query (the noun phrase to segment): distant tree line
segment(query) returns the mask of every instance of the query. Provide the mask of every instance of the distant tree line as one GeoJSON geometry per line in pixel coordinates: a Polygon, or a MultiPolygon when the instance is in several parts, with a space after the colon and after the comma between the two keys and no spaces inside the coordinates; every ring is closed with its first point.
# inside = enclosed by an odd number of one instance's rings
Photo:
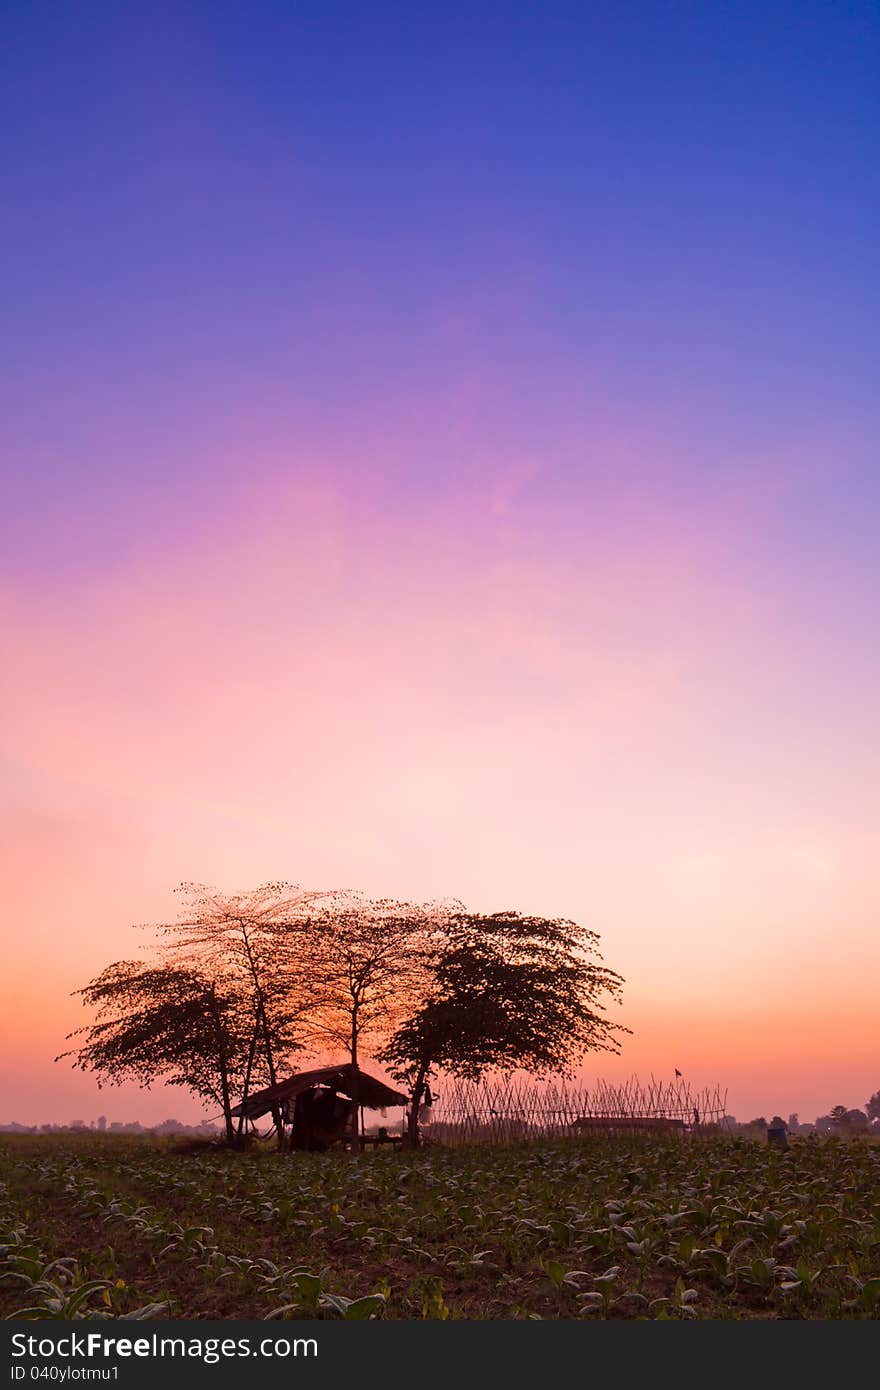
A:
{"type": "Polygon", "coordinates": [[[818,1116],[814,1122],[801,1122],[798,1113],[790,1113],[787,1120],[776,1114],[769,1120],[763,1115],[754,1118],[743,1124],[738,1123],[733,1116],[725,1116],[722,1127],[730,1131],[751,1131],[762,1134],[769,1128],[784,1128],[789,1134],[805,1136],[811,1134],[842,1137],[853,1137],[880,1132],[880,1091],[876,1091],[867,1102],[864,1109],[849,1108],[841,1104],[832,1107],[828,1114],[818,1116]]]}
{"type": "MultiPolygon", "coordinates": [[[[67,1037],[74,1045],[60,1055],[104,1084],[163,1082],[182,1087],[220,1109],[229,1144],[242,1141],[245,1120],[231,1112],[251,1093],[282,1080],[295,1055],[331,1050],[357,1066],[366,1054],[382,1064],[409,1091],[409,1139],[417,1143],[419,1106],[436,1071],[474,1079],[491,1069],[526,1069],[535,1074],[567,1074],[591,1051],[618,1051],[622,1028],[604,1017],[605,1002],[620,1000],[622,977],[601,964],[596,934],[569,920],[525,915],[515,911],[479,915],[457,902],[417,904],[337,892],[307,892],[296,885],[278,882],[232,896],[194,884],[180,885],[185,907],[178,920],[154,927],[146,959],[115,961],[77,992],[92,1013],[92,1022],[67,1037]]],[[[280,1136],[283,1120],[279,1109],[272,1114],[280,1136]]]]}
{"type": "Polygon", "coordinates": [[[154,1125],[144,1125],[137,1121],[88,1124],[81,1120],[74,1120],[66,1124],[46,1123],[39,1125],[25,1125],[14,1122],[0,1125],[0,1133],[41,1134],[99,1134],[113,1137],[127,1134],[203,1138],[215,1136],[217,1132],[216,1127],[206,1120],[196,1125],[186,1124],[171,1118],[154,1125]]]}

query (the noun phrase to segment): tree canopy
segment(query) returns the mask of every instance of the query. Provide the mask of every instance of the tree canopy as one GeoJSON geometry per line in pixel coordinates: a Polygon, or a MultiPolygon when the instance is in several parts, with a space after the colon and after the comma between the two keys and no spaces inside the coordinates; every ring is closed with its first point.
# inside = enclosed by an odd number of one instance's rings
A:
{"type": "Polygon", "coordinates": [[[347,1051],[351,1063],[358,1065],[364,1044],[381,1044],[403,1017],[413,997],[420,997],[428,985],[430,963],[437,934],[449,912],[443,904],[415,904],[388,899],[373,901],[352,893],[335,895],[317,905],[317,910],[309,914],[301,944],[303,957],[315,981],[308,1031],[314,1043],[347,1051]]]}
{"type": "Polygon", "coordinates": [[[303,1018],[313,1004],[308,973],[298,969],[294,924],[302,924],[319,895],[285,882],[275,882],[245,893],[228,895],[198,884],[181,884],[178,891],[185,901],[179,919],[151,928],[158,938],[149,963],[126,961],[114,963],[80,992],[85,1004],[97,1009],[97,1023],[70,1036],[82,1039],[78,1048],[62,1055],[75,1058],[74,1065],[118,1084],[129,1078],[144,1086],[161,1077],[220,1105],[230,1138],[234,1099],[278,1080],[280,1064],[303,1047],[303,1018]]]}
{"type": "MultiPolygon", "coordinates": [[[[74,1057],[74,1067],[94,1073],[99,1086],[133,1080],[146,1087],[160,1077],[169,1085],[182,1086],[222,1108],[228,1140],[233,1138],[231,1110],[233,1093],[243,1085],[248,1068],[250,1033],[247,1003],[227,982],[222,986],[196,968],[123,960],[110,965],[80,992],[84,1003],[95,1010],[95,1022],[68,1036],[79,1042],[55,1060],[74,1057]]],[[[288,1039],[273,1037],[274,1046],[283,1046],[288,1039]]]]}
{"type": "Polygon", "coordinates": [[[249,1061],[243,1082],[246,1094],[256,1073],[264,1071],[269,1085],[277,1081],[279,1064],[287,1054],[302,1048],[303,1021],[314,1007],[314,976],[302,966],[302,940],[309,914],[326,894],[305,891],[298,885],[282,881],[265,884],[250,892],[228,895],[198,884],[184,883],[177,889],[186,902],[179,920],[156,927],[167,954],[174,962],[183,962],[227,983],[227,987],[248,998],[251,1018],[249,1061]]]}
{"type": "Polygon", "coordinates": [[[619,1034],[627,1031],[604,1017],[603,997],[618,1001],[623,983],[619,975],[600,964],[596,934],[567,919],[549,919],[508,911],[485,915],[458,911],[445,922],[444,938],[434,954],[426,993],[401,1023],[379,1055],[395,1077],[411,1086],[414,1097],[410,1115],[415,1116],[426,1081],[437,1070],[476,1080],[488,1070],[527,1070],[536,1075],[568,1075],[589,1051],[619,1051],[619,1034]]]}

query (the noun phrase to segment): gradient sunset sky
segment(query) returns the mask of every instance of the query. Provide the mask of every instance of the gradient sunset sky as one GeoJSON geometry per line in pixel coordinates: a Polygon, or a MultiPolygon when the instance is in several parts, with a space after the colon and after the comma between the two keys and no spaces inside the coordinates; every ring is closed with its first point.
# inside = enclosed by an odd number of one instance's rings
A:
{"type": "Polygon", "coordinates": [[[606,962],[627,979],[619,1020],[634,1030],[618,1059],[598,1057],[585,1076],[684,1075],[697,1086],[721,1082],[737,1117],[860,1105],[880,1086],[880,746],[878,377],[880,14],[875,3],[359,3],[6,5],[3,10],[3,500],[0,521],[0,828],[6,949],[0,1051],[0,1121],[197,1118],[200,1109],[180,1092],[106,1091],[51,1060],[85,1012],[70,992],[142,943],[130,924],[174,915],[181,878],[239,891],[269,879],[574,917],[599,932],[606,962]]]}

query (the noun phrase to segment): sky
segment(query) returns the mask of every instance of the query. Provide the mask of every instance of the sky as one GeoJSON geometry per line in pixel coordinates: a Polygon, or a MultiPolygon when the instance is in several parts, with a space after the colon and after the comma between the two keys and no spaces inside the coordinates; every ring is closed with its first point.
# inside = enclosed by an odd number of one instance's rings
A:
{"type": "Polygon", "coordinates": [[[5,6],[0,111],[3,127],[0,574],[0,886],[6,921],[0,1040],[0,1121],[197,1118],[201,1108],[179,1091],[105,1091],[52,1059],[88,1017],[72,991],[144,943],[131,924],[172,918],[180,879],[239,891],[269,880],[574,918],[599,933],[605,963],[625,976],[622,1055],[589,1058],[584,1077],[670,1076],[677,1067],[695,1087],[720,1083],[737,1117],[861,1105],[878,1087],[880,784],[878,264],[880,14],[873,3],[413,3],[89,4],[81,6],[5,6]]]}

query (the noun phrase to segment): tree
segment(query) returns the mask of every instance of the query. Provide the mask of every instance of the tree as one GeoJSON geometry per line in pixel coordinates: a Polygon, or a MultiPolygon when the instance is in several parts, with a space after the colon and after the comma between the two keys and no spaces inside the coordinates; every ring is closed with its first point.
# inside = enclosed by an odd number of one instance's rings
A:
{"type": "Polygon", "coordinates": [[[866,1104],[866,1112],[868,1119],[872,1122],[880,1122],[880,1089],[870,1097],[866,1104]]]}
{"type": "Polygon", "coordinates": [[[841,1132],[852,1135],[866,1132],[869,1127],[869,1119],[866,1113],[860,1109],[854,1108],[846,1111],[840,1126],[841,1132]]]}
{"type": "Polygon", "coordinates": [[[308,1028],[311,1041],[344,1049],[354,1067],[358,1065],[363,1044],[382,1042],[403,1016],[415,990],[423,990],[436,935],[447,909],[440,905],[418,905],[390,900],[373,901],[352,893],[336,895],[308,917],[303,947],[316,982],[308,1028]]]}
{"type": "MultiPolygon", "coordinates": [[[[403,1017],[413,997],[424,990],[438,932],[450,909],[442,904],[419,905],[389,900],[370,900],[348,892],[321,903],[317,912],[310,913],[302,943],[316,987],[308,1023],[308,1037],[313,1043],[346,1049],[351,1065],[358,1067],[364,1043],[383,1044],[403,1017]]],[[[359,1148],[357,1079],[355,1075],[352,1147],[359,1148]]]]}
{"type": "MultiPolygon", "coordinates": [[[[308,915],[330,894],[304,890],[298,885],[279,880],[244,893],[226,894],[200,884],[184,883],[177,890],[186,900],[180,919],[153,928],[166,940],[166,950],[173,959],[229,981],[237,993],[249,998],[250,1033],[240,1095],[245,1099],[258,1078],[262,1084],[276,1085],[281,1061],[294,1051],[301,1050],[304,1021],[316,1006],[315,975],[310,969],[306,947],[308,915]]],[[[272,1110],[280,1144],[284,1135],[280,1107],[272,1110]]],[[[239,1134],[245,1121],[239,1118],[239,1134]]]]}
{"type": "MultiPolygon", "coordinates": [[[[313,982],[297,951],[308,912],[322,896],[286,883],[271,883],[247,893],[228,895],[194,884],[179,886],[186,901],[179,920],[153,927],[160,940],[151,964],[123,961],[110,966],[80,992],[85,1004],[98,1009],[96,1025],[71,1035],[86,1038],[81,1047],[62,1055],[76,1057],[74,1064],[108,1081],[134,1079],[144,1086],[160,1076],[222,1106],[228,1139],[233,1138],[231,1109],[235,1092],[243,1100],[255,1086],[275,1085],[281,1060],[302,1048],[303,1019],[314,1005],[313,982]]],[[[280,1108],[273,1112],[280,1144],[283,1132],[280,1108]]],[[[245,1120],[239,1116],[236,1136],[241,1137],[245,1120]]]]}
{"type": "Polygon", "coordinates": [[[619,1000],[622,977],[600,965],[596,934],[566,919],[547,919],[509,911],[486,915],[458,911],[443,923],[442,939],[431,959],[425,992],[378,1055],[398,1081],[410,1086],[409,1130],[411,1142],[418,1143],[418,1111],[428,1081],[438,1070],[476,1081],[488,1070],[526,1070],[535,1075],[569,1074],[590,1050],[619,1051],[616,1033],[628,1031],[602,1017],[602,995],[619,1000]]]}
{"type": "Polygon", "coordinates": [[[242,999],[196,969],[124,960],[111,965],[79,992],[85,1004],[96,1010],[96,1022],[67,1036],[84,1040],[55,1059],[73,1058],[73,1067],[96,1074],[98,1086],[132,1080],[145,1087],[161,1076],[167,1084],[184,1087],[222,1107],[228,1142],[233,1142],[232,1094],[246,1066],[248,1032],[242,999]]]}
{"type": "Polygon", "coordinates": [[[818,1117],[816,1123],[816,1130],[821,1133],[837,1135],[843,1137],[866,1131],[868,1127],[868,1116],[865,1112],[855,1109],[849,1109],[842,1104],[834,1106],[827,1116],[818,1117]]]}

